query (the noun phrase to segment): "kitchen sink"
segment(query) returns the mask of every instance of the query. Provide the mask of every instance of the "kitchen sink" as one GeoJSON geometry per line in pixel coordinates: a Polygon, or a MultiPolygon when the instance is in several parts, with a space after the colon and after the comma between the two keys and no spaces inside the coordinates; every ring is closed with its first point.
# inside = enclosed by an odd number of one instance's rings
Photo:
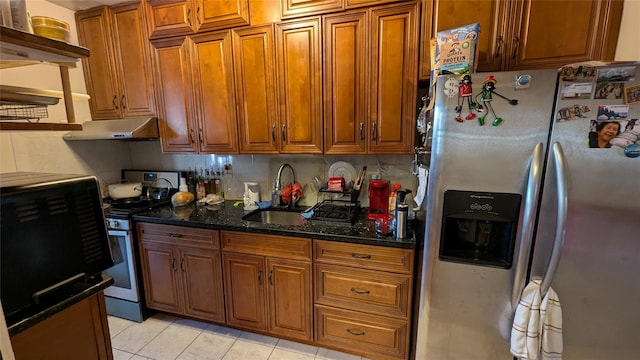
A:
{"type": "Polygon", "coordinates": [[[279,210],[273,209],[266,209],[264,210],[257,210],[246,215],[241,219],[248,221],[261,223],[266,224],[293,225],[300,225],[303,223],[303,219],[301,216],[299,211],[279,210]]]}

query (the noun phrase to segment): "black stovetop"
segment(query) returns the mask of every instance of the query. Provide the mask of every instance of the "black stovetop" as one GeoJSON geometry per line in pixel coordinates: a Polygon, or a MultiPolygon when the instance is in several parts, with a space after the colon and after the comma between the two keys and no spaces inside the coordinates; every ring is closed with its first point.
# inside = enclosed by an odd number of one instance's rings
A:
{"type": "Polygon", "coordinates": [[[160,206],[166,205],[170,203],[170,199],[152,199],[144,197],[139,197],[137,198],[116,199],[108,198],[103,199],[103,203],[109,205],[105,211],[105,217],[109,218],[128,219],[134,214],[160,206]]]}

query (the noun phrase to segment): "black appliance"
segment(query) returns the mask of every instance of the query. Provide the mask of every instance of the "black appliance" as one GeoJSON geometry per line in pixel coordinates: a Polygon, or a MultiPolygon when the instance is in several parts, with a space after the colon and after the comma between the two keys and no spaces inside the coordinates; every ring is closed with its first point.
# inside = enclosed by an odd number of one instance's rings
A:
{"type": "Polygon", "coordinates": [[[14,324],[82,290],[82,284],[88,285],[102,280],[101,272],[113,265],[109,245],[98,181],[94,176],[23,172],[0,174],[1,224],[0,246],[1,294],[2,304],[8,324],[14,324]]]}

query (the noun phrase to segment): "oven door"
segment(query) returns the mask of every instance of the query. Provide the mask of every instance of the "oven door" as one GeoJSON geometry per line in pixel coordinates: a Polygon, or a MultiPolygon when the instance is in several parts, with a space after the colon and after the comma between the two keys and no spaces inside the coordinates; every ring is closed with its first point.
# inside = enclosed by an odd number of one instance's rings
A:
{"type": "Polygon", "coordinates": [[[133,237],[131,231],[113,230],[108,230],[108,232],[112,255],[115,265],[103,272],[114,279],[114,284],[104,290],[105,295],[110,297],[128,300],[136,303],[140,300],[138,289],[135,266],[135,259],[133,251],[133,237]]]}

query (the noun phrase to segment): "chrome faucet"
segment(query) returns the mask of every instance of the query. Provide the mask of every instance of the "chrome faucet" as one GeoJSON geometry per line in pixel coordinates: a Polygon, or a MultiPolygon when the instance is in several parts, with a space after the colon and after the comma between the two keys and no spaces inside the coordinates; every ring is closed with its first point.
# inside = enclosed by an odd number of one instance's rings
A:
{"type": "MultiPolygon", "coordinates": [[[[296,181],[295,176],[295,172],[292,166],[288,163],[284,163],[279,167],[272,191],[272,206],[282,206],[283,204],[281,196],[281,191],[283,187],[281,183],[281,178],[282,172],[285,168],[289,168],[291,172],[293,178],[292,187],[296,181]]],[[[292,190],[288,204],[289,207],[292,207],[300,198],[293,196],[293,192],[292,190]]]]}

